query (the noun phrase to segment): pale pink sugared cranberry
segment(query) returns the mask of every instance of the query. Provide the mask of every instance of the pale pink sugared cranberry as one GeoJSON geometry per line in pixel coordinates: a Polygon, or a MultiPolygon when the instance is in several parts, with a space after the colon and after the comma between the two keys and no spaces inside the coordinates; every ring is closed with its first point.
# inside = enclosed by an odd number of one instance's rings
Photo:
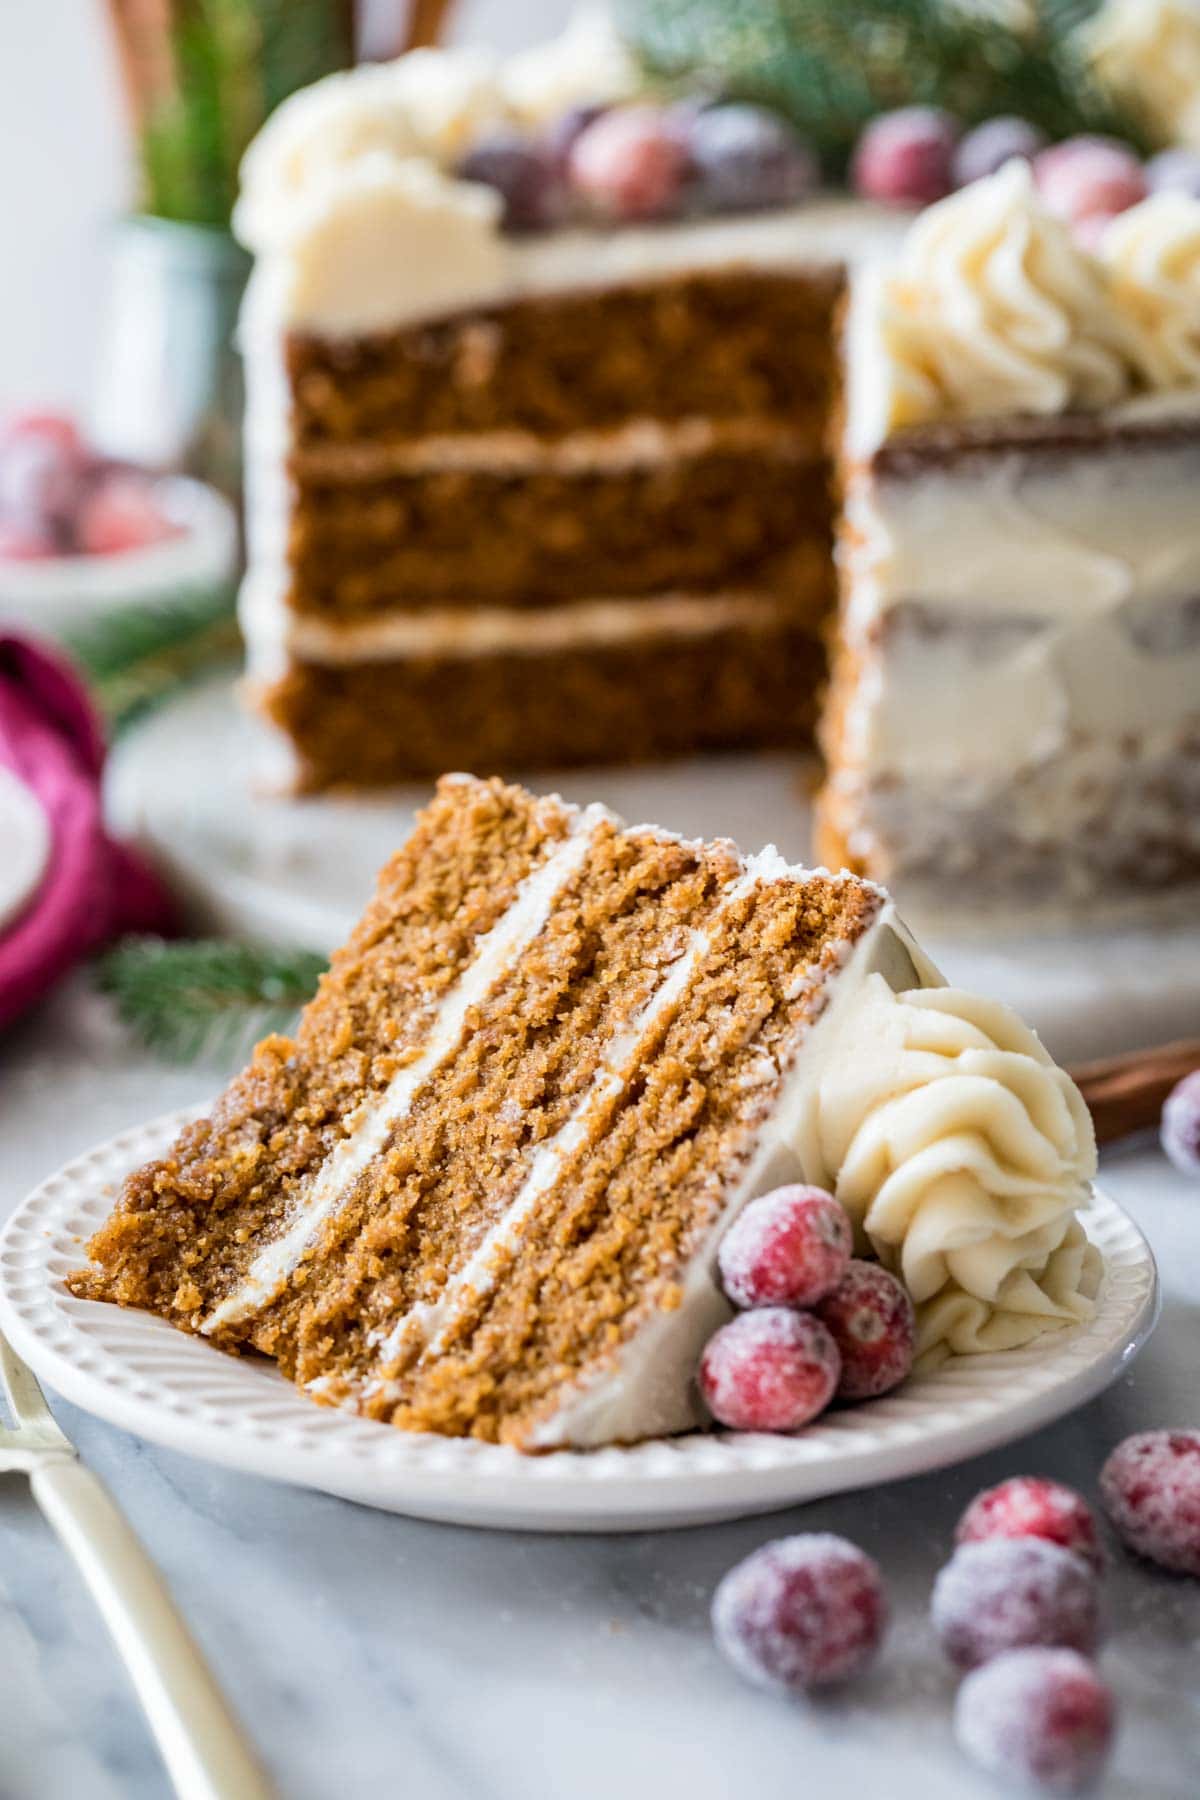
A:
{"type": "Polygon", "coordinates": [[[1046,135],[1041,129],[1022,117],[1011,115],[1002,115],[988,119],[965,133],[956,146],[952,161],[952,179],[957,188],[992,175],[1014,158],[1028,162],[1048,145],[1046,135]]]}
{"type": "Polygon", "coordinates": [[[1078,136],[1046,149],[1034,159],[1033,168],[1037,188],[1048,209],[1073,224],[1092,214],[1112,216],[1143,200],[1147,191],[1145,172],[1136,154],[1117,140],[1094,136],[1078,136]]]}
{"type": "Polygon", "coordinates": [[[1104,1559],[1096,1521],[1086,1501],[1075,1490],[1043,1476],[1016,1477],[978,1494],[965,1511],[957,1526],[956,1541],[959,1545],[999,1538],[1037,1538],[1052,1542],[1079,1554],[1098,1571],[1103,1569],[1104,1559]]]}
{"type": "Polygon", "coordinates": [[[926,204],[945,196],[953,185],[952,163],[961,128],[951,116],[935,107],[911,106],[877,116],[864,129],[852,158],[852,184],[861,196],[892,204],[926,204]]]}
{"type": "Polygon", "coordinates": [[[850,1262],[853,1235],[846,1211],[826,1192],[813,1186],[791,1185],[776,1190],[750,1203],[734,1221],[718,1251],[718,1267],[724,1292],[735,1305],[746,1309],[772,1305],[811,1306],[835,1288],[850,1262]]]}
{"type": "Polygon", "coordinates": [[[1104,237],[1115,219],[1120,216],[1119,212],[1104,211],[1086,214],[1070,221],[1071,236],[1078,247],[1093,255],[1100,253],[1104,237]]]}
{"type": "Polygon", "coordinates": [[[723,1425],[741,1431],[786,1432],[797,1430],[824,1410],[836,1391],[841,1361],[831,1335],[812,1315],[777,1306],[742,1313],[716,1332],[702,1354],[698,1375],[701,1394],[712,1416],[723,1425]]]}
{"type": "Polygon", "coordinates": [[[629,105],[605,112],[582,130],[569,150],[566,170],[571,187],[602,213],[618,219],[651,219],[669,214],[678,204],[689,160],[681,131],[667,113],[650,105],[629,105]]]}
{"type": "Polygon", "coordinates": [[[995,1539],[962,1545],[935,1579],[930,1616],[944,1652],[959,1668],[972,1668],[1007,1650],[1034,1645],[1066,1647],[1090,1654],[1100,1636],[1098,1583],[1090,1565],[1073,1552],[1035,1537],[995,1539]]]}
{"type": "Polygon", "coordinates": [[[839,1398],[853,1400],[877,1397],[897,1386],[910,1372],[914,1358],[915,1320],[911,1299],[901,1283],[881,1266],[854,1258],[837,1287],[816,1307],[816,1314],[832,1335],[841,1356],[842,1369],[837,1391],[839,1398]]]}
{"type": "Polygon", "coordinates": [[[1003,1778],[1035,1785],[1050,1793],[1075,1794],[1089,1787],[1100,1774],[1109,1752],[1114,1731],[1115,1705],[1111,1691],[1088,1660],[1070,1649],[1028,1648],[1008,1652],[967,1676],[959,1689],[953,1719],[959,1748],[979,1767],[1003,1778]]]}
{"type": "Polygon", "coordinates": [[[1173,1088],[1164,1105],[1161,1117],[1160,1139],[1163,1150],[1174,1166],[1182,1173],[1194,1176],[1200,1175],[1200,1068],[1182,1078],[1173,1088]]]}
{"type": "Polygon", "coordinates": [[[178,527],[163,514],[150,483],[138,475],[119,472],[106,477],[83,502],[78,515],[77,534],[79,548],[86,554],[109,555],[147,547],[177,535],[178,527]]]}
{"type": "Polygon", "coordinates": [[[765,1545],[728,1572],[716,1590],[711,1613],[716,1644],[742,1675],[757,1685],[798,1692],[843,1681],[861,1672],[876,1655],[887,1625],[888,1601],[878,1565],[849,1541],[830,1533],[794,1535],[765,1545]]]}
{"type": "Polygon", "coordinates": [[[0,560],[21,561],[35,561],[53,557],[59,554],[59,548],[54,539],[46,533],[30,526],[0,520],[0,560]]]}
{"type": "Polygon", "coordinates": [[[1146,1431],[1126,1438],[1110,1455],[1101,1470],[1100,1489],[1106,1512],[1124,1543],[1134,1552],[1166,1569],[1200,1577],[1200,1430],[1162,1430],[1146,1431]]]}

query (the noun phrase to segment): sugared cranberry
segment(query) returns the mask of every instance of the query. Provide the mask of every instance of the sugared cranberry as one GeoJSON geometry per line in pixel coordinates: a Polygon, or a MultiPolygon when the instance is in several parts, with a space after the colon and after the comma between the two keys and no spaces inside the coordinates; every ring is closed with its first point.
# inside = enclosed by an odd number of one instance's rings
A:
{"type": "Polygon", "coordinates": [[[495,190],[504,202],[503,225],[512,231],[545,228],[554,223],[562,209],[563,189],[556,161],[545,145],[526,139],[516,132],[496,130],[478,140],[463,156],[455,169],[459,178],[480,183],[495,190]]]}
{"type": "Polygon", "coordinates": [[[1099,1640],[1099,1594],[1095,1574],[1081,1556],[1036,1537],[994,1539],[962,1545],[936,1578],[931,1605],[932,1622],[945,1653],[959,1668],[972,1668],[1005,1651],[1032,1645],[1064,1646],[1090,1654],[1099,1640]]]}
{"type": "Polygon", "coordinates": [[[787,121],[764,107],[731,103],[708,107],[695,113],[686,134],[693,189],[702,207],[709,211],[728,212],[783,206],[804,199],[817,185],[818,171],[814,156],[787,121]]]}
{"type": "Polygon", "coordinates": [[[53,435],[35,432],[7,436],[0,444],[0,516],[35,535],[43,534],[66,543],[79,499],[84,467],[75,451],[67,448],[53,435]]]}
{"type": "Polygon", "coordinates": [[[65,455],[78,460],[83,460],[85,450],[78,426],[72,418],[66,415],[48,411],[29,410],[9,413],[0,429],[0,440],[34,437],[52,442],[65,455]]]}
{"type": "Polygon", "coordinates": [[[911,1299],[900,1282],[880,1266],[854,1258],[836,1288],[816,1306],[816,1313],[837,1344],[842,1366],[837,1392],[840,1399],[855,1400],[878,1397],[900,1384],[911,1371],[915,1345],[915,1317],[911,1299]]]}
{"type": "Polygon", "coordinates": [[[993,174],[1015,157],[1030,162],[1047,144],[1046,134],[1030,121],[1014,115],[1001,115],[988,120],[968,131],[955,146],[952,162],[952,179],[955,186],[960,187],[993,174]]]}
{"type": "Polygon", "coordinates": [[[845,1210],[826,1192],[813,1186],[791,1185],[776,1190],[748,1204],[728,1231],[718,1251],[718,1266],[724,1291],[734,1305],[745,1308],[779,1305],[807,1307],[824,1298],[838,1283],[850,1262],[853,1233],[845,1210]]]}
{"type": "Polygon", "coordinates": [[[1071,236],[1078,247],[1092,255],[1100,254],[1103,239],[1114,220],[1120,216],[1119,212],[1102,211],[1087,214],[1070,222],[1071,236]]]}
{"type": "Polygon", "coordinates": [[[1124,1543],[1134,1552],[1168,1570],[1200,1577],[1200,1430],[1154,1430],[1133,1435],[1118,1445],[1105,1462],[1100,1478],[1100,1489],[1106,1511],[1124,1543]]]}
{"type": "Polygon", "coordinates": [[[813,1316],[780,1306],[740,1314],[716,1332],[702,1354],[698,1377],[701,1394],[713,1417],[724,1426],[743,1431],[788,1432],[796,1430],[821,1413],[835,1394],[840,1370],[840,1357],[831,1335],[813,1316]]]}
{"type": "Polygon", "coordinates": [[[59,547],[51,536],[34,528],[23,526],[17,523],[0,520],[0,560],[19,561],[43,560],[60,554],[59,547]]]}
{"type": "Polygon", "coordinates": [[[1180,192],[1200,199],[1200,152],[1178,147],[1161,151],[1149,160],[1145,167],[1145,176],[1150,192],[1180,192]]]}
{"type": "Polygon", "coordinates": [[[956,1541],[959,1545],[999,1538],[1036,1538],[1055,1543],[1078,1554],[1100,1572],[1104,1561],[1096,1520],[1085,1500],[1075,1490],[1043,1476],[1015,1477],[981,1493],[969,1504],[957,1526],[956,1541]]]}
{"type": "Polygon", "coordinates": [[[117,472],[102,480],[82,502],[77,523],[78,548],[85,554],[108,555],[144,548],[177,535],[178,527],[164,515],[156,500],[152,485],[141,476],[117,472]]]}
{"type": "Polygon", "coordinates": [[[1034,159],[1033,168],[1037,188],[1048,209],[1072,224],[1094,214],[1115,215],[1146,197],[1145,171],[1135,153],[1117,140],[1096,136],[1078,136],[1046,149],[1034,159]]]}
{"type": "Polygon", "coordinates": [[[573,188],[600,213],[616,219],[640,220],[666,216],[678,206],[687,164],[687,152],[680,130],[664,110],[640,103],[606,111],[578,135],[568,158],[568,177],[573,188]]]}
{"type": "Polygon", "coordinates": [[[549,122],[543,131],[541,138],[542,147],[560,174],[566,176],[570,154],[577,140],[587,128],[609,109],[606,103],[575,104],[549,122]]]}
{"type": "Polygon", "coordinates": [[[1175,1167],[1186,1175],[1200,1175],[1200,1069],[1186,1076],[1174,1087],[1163,1108],[1160,1131],[1162,1148],[1175,1167]]]}
{"type": "Polygon", "coordinates": [[[846,1680],[862,1671],[876,1655],[887,1624],[889,1603],[877,1563],[851,1543],[830,1533],[794,1535],[765,1545],[728,1572],[716,1590],[711,1611],[716,1644],[742,1675],[757,1685],[797,1692],[846,1680]]]}
{"type": "Polygon", "coordinates": [[[953,184],[952,161],[960,126],[951,116],[937,108],[914,106],[883,114],[870,121],[861,135],[852,160],[852,181],[859,195],[887,203],[924,205],[947,195],[953,184]]]}
{"type": "Polygon", "coordinates": [[[1034,1784],[1051,1793],[1070,1794],[1082,1791],[1095,1781],[1107,1758],[1114,1732],[1115,1706],[1112,1692],[1086,1658],[1069,1649],[1027,1648],[1008,1652],[966,1677],[956,1698],[954,1721],[956,1739],[964,1754],[980,1767],[1003,1778],[1034,1784]]]}

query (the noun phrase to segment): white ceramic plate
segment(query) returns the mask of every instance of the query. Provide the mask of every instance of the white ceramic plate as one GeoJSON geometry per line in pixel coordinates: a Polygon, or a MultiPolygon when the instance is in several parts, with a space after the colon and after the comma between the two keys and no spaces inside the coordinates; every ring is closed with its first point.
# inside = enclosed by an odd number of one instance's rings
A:
{"type": "Polygon", "coordinates": [[[182,1113],[127,1132],[67,1166],[27,1197],[0,1237],[0,1328],[49,1386],[100,1417],[167,1447],[248,1472],[319,1489],[382,1509],[450,1522],[540,1530],[656,1529],[748,1515],[945,1466],[1019,1437],[1078,1407],[1114,1380],[1145,1341],[1156,1319],[1157,1278],[1150,1248],[1127,1215],[1108,1197],[1097,1193],[1083,1220],[1106,1260],[1106,1276],[1094,1320],[1017,1352],[958,1359],[869,1406],[833,1412],[796,1437],[703,1433],[621,1449],[527,1457],[504,1447],[410,1434],[315,1405],[256,1358],[233,1358],[149,1315],[72,1298],[63,1277],[84,1261],[83,1243],[108,1212],[120,1182],[131,1169],[164,1151],[189,1115],[182,1113]]]}
{"type": "MultiPolygon", "coordinates": [[[[163,868],[202,928],[330,951],[345,938],[373,888],[377,870],[410,830],[415,810],[428,800],[433,783],[424,781],[374,795],[330,795],[297,799],[264,791],[255,772],[263,767],[263,733],[236,703],[229,678],[189,689],[122,736],[109,763],[108,797],[113,825],[138,841],[163,868]]],[[[952,983],[1006,1001],[1039,1032],[1057,1061],[1081,1060],[1192,1034],[1200,1002],[1200,928],[1195,897],[1174,916],[1070,928],[1045,922],[911,920],[926,950],[952,983]]],[[[524,780],[536,791],[561,791],[571,801],[603,800],[631,821],[656,820],[688,837],[731,836],[748,852],[772,841],[792,861],[810,857],[812,762],[792,755],[732,754],[633,767],[527,772],[524,780]]]]}

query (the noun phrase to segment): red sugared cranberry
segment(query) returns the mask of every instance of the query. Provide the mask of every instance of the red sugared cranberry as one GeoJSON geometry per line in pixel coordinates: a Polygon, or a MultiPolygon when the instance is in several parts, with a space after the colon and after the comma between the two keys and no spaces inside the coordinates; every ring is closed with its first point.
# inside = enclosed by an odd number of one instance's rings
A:
{"type": "Polygon", "coordinates": [[[52,537],[33,528],[0,520],[0,560],[19,561],[33,561],[51,558],[60,554],[59,546],[52,537]]]}
{"type": "Polygon", "coordinates": [[[1124,1543],[1135,1552],[1165,1569],[1200,1577],[1200,1430],[1153,1430],[1133,1435],[1118,1445],[1105,1462],[1099,1481],[1104,1507],[1124,1543]]]}
{"type": "Polygon", "coordinates": [[[1115,1708],[1112,1693],[1089,1661],[1070,1649],[1027,1648],[1006,1653],[968,1676],[959,1689],[954,1714],[955,1734],[961,1750],[978,1766],[1000,1777],[1037,1785],[1051,1793],[1070,1794],[1082,1791],[1095,1781],[1107,1758],[1114,1732],[1115,1708]]]}
{"type": "Polygon", "coordinates": [[[712,1614],[716,1644],[742,1675],[755,1684],[796,1692],[843,1681],[865,1669],[877,1652],[887,1625],[888,1604],[880,1570],[873,1560],[847,1540],[829,1533],[801,1534],[767,1544],[730,1570],[715,1591],[712,1614]]]}
{"type": "Polygon", "coordinates": [[[854,1258],[836,1288],[816,1308],[816,1313],[833,1337],[841,1357],[842,1369],[837,1391],[840,1399],[855,1400],[881,1396],[907,1378],[913,1363],[915,1343],[915,1317],[911,1299],[901,1283],[881,1266],[854,1258]]]}
{"type": "Polygon", "coordinates": [[[147,547],[178,534],[178,527],[163,514],[155,498],[152,485],[143,478],[132,474],[115,473],[104,479],[84,500],[78,518],[78,546],[86,554],[109,555],[147,547]]]}
{"type": "Polygon", "coordinates": [[[492,187],[504,201],[503,225],[510,231],[541,229],[552,225],[562,210],[563,191],[558,167],[549,149],[512,131],[495,130],[475,143],[459,161],[455,173],[462,179],[492,187]]]}
{"type": "Polygon", "coordinates": [[[1180,192],[1200,199],[1200,152],[1179,147],[1161,151],[1149,160],[1145,168],[1147,184],[1151,192],[1180,192]]]}
{"type": "Polygon", "coordinates": [[[1033,166],[1036,185],[1047,208],[1073,224],[1092,214],[1115,215],[1144,198],[1147,190],[1144,169],[1134,152],[1117,140],[1096,136],[1078,136],[1048,148],[1035,158],[1033,166]]]}
{"type": "Polygon", "coordinates": [[[1047,144],[1046,134],[1029,121],[1014,115],[1001,115],[983,122],[966,133],[955,147],[952,163],[952,178],[955,186],[960,187],[993,174],[1015,157],[1030,162],[1047,144]]]}
{"type": "Polygon", "coordinates": [[[687,164],[687,152],[680,131],[665,111],[643,104],[616,108],[601,115],[578,135],[568,157],[568,175],[572,187],[601,213],[617,219],[640,220],[665,216],[677,208],[687,164]]]}
{"type": "Polygon", "coordinates": [[[1028,1537],[995,1539],[962,1545],[935,1579],[930,1616],[945,1654],[960,1668],[972,1668],[1007,1650],[1033,1645],[1063,1646],[1090,1654],[1099,1640],[1099,1595],[1095,1574],[1081,1556],[1042,1539],[1028,1537]]]}
{"type": "Polygon", "coordinates": [[[852,1247],[852,1231],[846,1211],[826,1192],[813,1186],[791,1185],[776,1190],[750,1203],[730,1227],[718,1251],[718,1266],[724,1291],[733,1304],[746,1309],[772,1305],[811,1306],[833,1290],[849,1265],[852,1247]]]}
{"type": "Polygon", "coordinates": [[[1031,1476],[1013,1478],[976,1496],[962,1515],[955,1535],[958,1545],[995,1539],[1031,1537],[1053,1542],[1084,1557],[1096,1570],[1102,1570],[1104,1559],[1095,1518],[1085,1500],[1071,1488],[1044,1477],[1031,1476]]]}
{"type": "Polygon", "coordinates": [[[6,439],[34,437],[52,442],[65,455],[82,460],[86,452],[79,430],[74,420],[67,415],[45,411],[28,410],[15,412],[7,416],[0,431],[0,437],[6,439]]]}
{"type": "Polygon", "coordinates": [[[742,1431],[787,1432],[796,1430],[824,1411],[836,1389],[841,1365],[837,1349],[826,1328],[810,1315],[777,1306],[740,1314],[716,1332],[702,1354],[698,1378],[702,1397],[718,1423],[742,1431]]]}
{"type": "Polygon", "coordinates": [[[688,126],[687,140],[693,188],[701,206],[709,211],[728,212],[784,206],[801,200],[817,186],[818,170],[815,157],[786,120],[762,106],[729,102],[695,111],[688,126]]]}
{"type": "Polygon", "coordinates": [[[1186,1076],[1174,1087],[1163,1108],[1160,1133],[1163,1150],[1177,1169],[1188,1175],[1200,1175],[1200,1069],[1186,1076]]]}
{"type": "Polygon", "coordinates": [[[953,185],[952,159],[960,128],[950,115],[936,108],[913,106],[882,114],[869,122],[860,138],[851,164],[854,189],[865,197],[888,203],[924,205],[946,195],[953,185]]]}

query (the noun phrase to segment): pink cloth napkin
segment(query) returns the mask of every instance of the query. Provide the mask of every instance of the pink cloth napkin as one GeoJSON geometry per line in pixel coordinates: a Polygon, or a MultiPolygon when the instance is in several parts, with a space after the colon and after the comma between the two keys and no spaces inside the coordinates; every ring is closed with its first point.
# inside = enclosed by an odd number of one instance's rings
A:
{"type": "Polygon", "coordinates": [[[9,770],[34,796],[49,824],[51,845],[46,873],[17,916],[0,929],[0,1030],[25,1011],[77,961],[123,931],[169,933],[176,919],[167,891],[140,857],[105,834],[99,790],[105,750],[101,728],[83,685],[60,655],[19,636],[0,631],[0,767],[9,770]]]}

